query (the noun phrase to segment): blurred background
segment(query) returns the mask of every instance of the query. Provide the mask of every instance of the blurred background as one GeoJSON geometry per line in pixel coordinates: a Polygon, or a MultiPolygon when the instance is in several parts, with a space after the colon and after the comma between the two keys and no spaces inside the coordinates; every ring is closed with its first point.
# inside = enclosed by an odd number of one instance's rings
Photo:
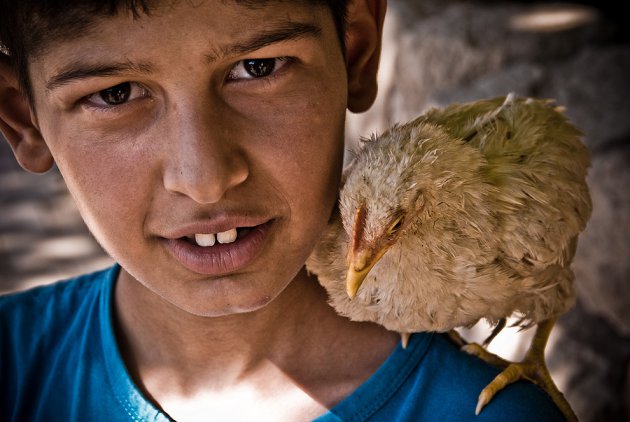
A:
{"type": "MultiPolygon", "coordinates": [[[[374,107],[365,114],[348,116],[348,150],[352,149],[359,137],[414,117],[430,107],[511,93],[554,99],[566,108],[566,114],[583,132],[594,157],[589,179],[594,206],[591,222],[581,237],[574,265],[578,295],[576,306],[558,321],[546,354],[552,375],[582,421],[630,421],[630,228],[630,32],[622,2],[602,1],[555,2],[515,1],[389,0],[379,81],[380,92],[374,107]]],[[[112,264],[85,228],[56,168],[43,175],[31,175],[18,167],[6,142],[0,142],[0,293],[16,291],[101,268],[112,264]]],[[[492,350],[510,359],[519,358],[532,333],[506,329],[491,345],[492,350]]],[[[467,339],[482,339],[489,329],[482,324],[464,332],[467,339]]]]}

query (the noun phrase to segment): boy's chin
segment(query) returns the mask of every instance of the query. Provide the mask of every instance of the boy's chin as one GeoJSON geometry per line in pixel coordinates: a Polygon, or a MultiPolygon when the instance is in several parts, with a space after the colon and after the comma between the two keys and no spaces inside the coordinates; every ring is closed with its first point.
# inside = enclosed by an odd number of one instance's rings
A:
{"type": "Polygon", "coordinates": [[[219,318],[246,314],[263,310],[281,293],[281,290],[276,292],[240,292],[227,295],[214,293],[210,293],[204,298],[204,294],[193,294],[192,297],[163,298],[179,309],[191,315],[207,318],[219,318]]]}
{"type": "Polygon", "coordinates": [[[268,296],[265,296],[255,301],[248,303],[231,304],[222,306],[221,305],[214,307],[208,306],[196,307],[192,309],[188,309],[188,312],[199,317],[210,318],[219,318],[246,314],[262,310],[263,309],[268,306],[273,299],[268,296]]]}

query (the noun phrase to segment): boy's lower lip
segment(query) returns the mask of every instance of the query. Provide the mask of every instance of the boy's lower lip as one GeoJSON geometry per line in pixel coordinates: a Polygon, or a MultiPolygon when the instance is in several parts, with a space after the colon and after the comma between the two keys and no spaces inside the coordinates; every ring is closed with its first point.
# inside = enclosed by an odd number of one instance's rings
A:
{"type": "Polygon", "coordinates": [[[251,228],[249,232],[232,243],[224,244],[216,244],[210,247],[204,247],[198,246],[182,238],[178,239],[163,239],[168,252],[187,269],[200,274],[219,276],[242,269],[252,262],[263,250],[264,242],[272,226],[273,219],[263,224],[251,228]]]}

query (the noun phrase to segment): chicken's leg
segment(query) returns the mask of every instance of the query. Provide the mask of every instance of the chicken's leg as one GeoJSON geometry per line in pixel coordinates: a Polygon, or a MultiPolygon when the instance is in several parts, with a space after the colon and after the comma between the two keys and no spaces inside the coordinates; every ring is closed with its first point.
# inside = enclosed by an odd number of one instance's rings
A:
{"type": "Polygon", "coordinates": [[[463,338],[459,332],[454,329],[449,330],[446,334],[451,342],[461,349],[466,351],[470,354],[479,356],[477,349],[483,349],[487,348],[490,343],[500,332],[504,328],[506,324],[506,319],[504,318],[497,323],[492,332],[483,342],[481,346],[476,343],[469,343],[463,338]],[[470,350],[466,349],[470,346],[470,350]]]}
{"type": "Polygon", "coordinates": [[[462,348],[467,352],[473,354],[490,363],[505,368],[490,384],[483,389],[479,397],[476,411],[477,415],[486,404],[490,402],[494,395],[506,386],[521,379],[527,379],[538,385],[549,395],[569,421],[577,421],[577,418],[564,396],[555,385],[549,373],[544,360],[544,351],[552,328],[555,323],[555,319],[548,319],[538,324],[531,344],[524,359],[518,363],[511,363],[489,352],[478,345],[470,344],[462,348]]]}
{"type": "Polygon", "coordinates": [[[482,346],[485,348],[487,348],[494,338],[505,328],[506,324],[506,318],[502,318],[496,325],[490,335],[483,341],[482,346]]]}

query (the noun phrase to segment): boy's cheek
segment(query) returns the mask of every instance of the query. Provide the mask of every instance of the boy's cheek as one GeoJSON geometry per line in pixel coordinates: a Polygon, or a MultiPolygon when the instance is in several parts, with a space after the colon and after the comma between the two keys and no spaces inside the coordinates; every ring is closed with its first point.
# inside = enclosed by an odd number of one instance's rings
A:
{"type": "Polygon", "coordinates": [[[302,108],[296,107],[282,115],[278,115],[277,121],[269,125],[264,131],[268,135],[264,137],[253,136],[250,141],[257,144],[258,149],[252,147],[247,156],[257,157],[269,172],[274,172],[282,183],[286,184],[291,192],[304,192],[293,195],[292,200],[305,205],[310,201],[317,202],[328,199],[333,189],[335,196],[343,159],[343,144],[344,112],[333,113],[306,105],[302,108]]]}
{"type": "MultiPolygon", "coordinates": [[[[316,85],[265,98],[234,94],[208,112],[216,115],[207,126],[199,129],[208,132],[207,137],[224,137],[221,141],[233,144],[239,149],[245,151],[247,158],[272,172],[285,183],[308,186],[312,193],[329,189],[328,185],[335,182],[343,153],[343,130],[345,111],[345,93],[339,81],[325,81],[330,83],[316,85]]],[[[49,120],[47,130],[54,141],[51,146],[55,159],[71,190],[78,192],[85,190],[96,199],[119,195],[141,198],[160,181],[159,167],[173,156],[174,149],[187,142],[181,133],[185,129],[177,127],[178,119],[167,110],[159,110],[159,102],[148,103],[136,112],[118,116],[90,117],[89,113],[61,116],[49,120]]],[[[203,110],[186,110],[190,113],[203,113],[203,110]]]]}

